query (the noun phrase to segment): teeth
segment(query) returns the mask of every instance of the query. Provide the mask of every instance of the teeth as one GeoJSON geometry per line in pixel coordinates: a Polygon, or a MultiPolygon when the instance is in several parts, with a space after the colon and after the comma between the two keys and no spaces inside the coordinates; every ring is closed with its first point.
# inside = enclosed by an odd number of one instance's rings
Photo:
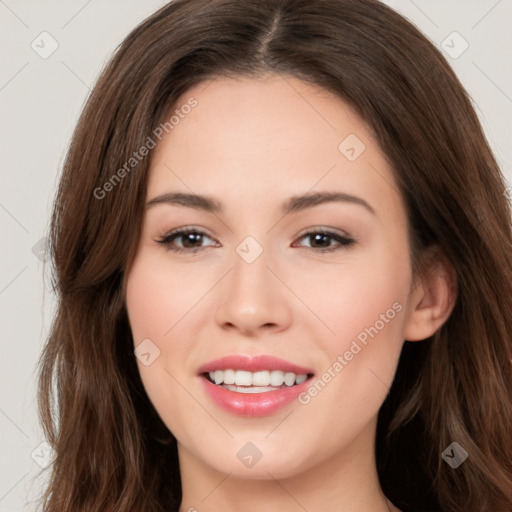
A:
{"type": "Polygon", "coordinates": [[[240,393],[248,394],[263,393],[276,390],[276,387],[267,386],[263,387],[249,386],[250,387],[231,385],[221,385],[230,391],[234,391],[240,393]]]}
{"type": "Polygon", "coordinates": [[[218,385],[224,384],[228,389],[235,388],[239,386],[252,386],[256,388],[280,387],[284,384],[289,387],[304,382],[307,378],[307,374],[301,374],[297,375],[292,372],[284,372],[279,370],[250,372],[241,370],[225,369],[227,370],[216,370],[209,373],[210,380],[218,385]]]}
{"type": "Polygon", "coordinates": [[[235,384],[238,386],[251,386],[252,384],[252,376],[251,372],[239,370],[235,372],[235,384]]]}
{"type": "Polygon", "coordinates": [[[294,373],[289,372],[284,374],[284,383],[288,386],[293,386],[295,383],[296,377],[294,373]]]}
{"type": "Polygon", "coordinates": [[[234,384],[235,382],[235,371],[233,370],[227,369],[229,370],[224,370],[224,376],[223,380],[224,384],[234,384]]]}
{"type": "Polygon", "coordinates": [[[284,380],[284,375],[283,371],[275,370],[270,372],[270,384],[273,386],[280,386],[283,384],[284,380]]]}
{"type": "Polygon", "coordinates": [[[270,382],[270,376],[269,371],[261,371],[259,372],[255,372],[252,376],[252,385],[255,386],[267,386],[270,382]]]}
{"type": "Polygon", "coordinates": [[[300,384],[306,380],[307,380],[307,375],[305,374],[301,374],[296,377],[296,384],[300,384]]]}

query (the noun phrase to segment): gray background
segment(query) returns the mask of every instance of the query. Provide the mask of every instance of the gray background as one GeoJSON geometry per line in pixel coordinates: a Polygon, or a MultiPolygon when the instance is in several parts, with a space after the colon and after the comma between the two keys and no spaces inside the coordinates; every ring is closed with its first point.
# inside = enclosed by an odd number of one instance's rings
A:
{"type": "MultiPolygon", "coordinates": [[[[0,286],[1,336],[0,376],[0,512],[36,510],[35,504],[27,504],[47,478],[42,470],[51,459],[51,453],[45,446],[36,411],[35,366],[50,326],[54,298],[49,290],[49,279],[43,280],[42,254],[37,252],[39,241],[46,235],[53,196],[67,145],[84,102],[107,57],[136,24],[166,2],[154,0],[124,0],[104,1],[96,0],[40,1],[0,0],[0,47],[2,63],[0,70],[0,148],[1,162],[0,215],[1,237],[0,286]],[[39,55],[51,49],[52,39],[39,35],[47,31],[59,46],[47,59],[39,55]]],[[[512,145],[510,136],[512,103],[512,0],[387,0],[389,4],[415,23],[438,47],[449,45],[447,58],[471,95],[489,140],[508,181],[512,185],[512,145]],[[460,56],[456,56],[464,47],[464,41],[454,31],[458,32],[470,46],[460,56]]]]}

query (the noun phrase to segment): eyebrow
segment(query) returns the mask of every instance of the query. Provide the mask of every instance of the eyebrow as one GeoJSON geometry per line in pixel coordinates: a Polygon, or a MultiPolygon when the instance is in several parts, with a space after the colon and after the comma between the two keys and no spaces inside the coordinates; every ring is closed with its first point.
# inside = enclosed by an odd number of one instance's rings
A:
{"type": "MultiPolygon", "coordinates": [[[[363,199],[356,196],[340,192],[316,192],[298,196],[293,196],[286,201],[282,206],[282,213],[286,215],[292,213],[302,211],[321,204],[335,202],[349,203],[359,205],[363,207],[375,216],[376,214],[374,208],[363,199]]],[[[161,204],[175,204],[212,213],[222,213],[223,209],[221,204],[213,198],[206,196],[189,193],[173,192],[167,192],[153,198],[146,203],[146,208],[161,204]]]]}

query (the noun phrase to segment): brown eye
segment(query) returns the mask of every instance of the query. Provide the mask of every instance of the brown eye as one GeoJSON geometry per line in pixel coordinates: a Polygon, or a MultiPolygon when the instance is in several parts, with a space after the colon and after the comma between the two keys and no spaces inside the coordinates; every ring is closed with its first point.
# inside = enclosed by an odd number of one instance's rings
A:
{"type": "Polygon", "coordinates": [[[205,238],[211,238],[203,232],[195,229],[184,229],[172,232],[156,241],[163,245],[168,249],[177,252],[190,252],[195,253],[202,249],[201,242],[203,242],[205,238]],[[181,240],[181,244],[176,245],[176,240],[181,240]]]}
{"type": "Polygon", "coordinates": [[[322,231],[313,231],[305,234],[299,239],[308,239],[311,245],[308,247],[319,252],[331,252],[341,248],[342,247],[349,247],[356,242],[352,239],[330,231],[320,230],[322,231]],[[331,245],[334,240],[338,245],[331,245]]]}
{"type": "MultiPolygon", "coordinates": [[[[197,229],[192,229],[182,229],[174,231],[157,240],[158,243],[166,247],[166,249],[179,253],[192,253],[194,254],[207,247],[201,244],[208,238],[212,240],[206,233],[197,229]]],[[[311,246],[301,246],[318,252],[332,252],[344,247],[349,247],[356,242],[352,239],[334,232],[323,230],[307,232],[299,240],[308,239],[311,246]]]]}

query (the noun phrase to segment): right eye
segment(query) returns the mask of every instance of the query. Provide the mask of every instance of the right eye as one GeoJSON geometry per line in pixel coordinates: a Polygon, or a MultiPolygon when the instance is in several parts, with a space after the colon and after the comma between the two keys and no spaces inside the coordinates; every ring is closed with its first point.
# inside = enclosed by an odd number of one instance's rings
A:
{"type": "Polygon", "coordinates": [[[156,241],[167,249],[179,253],[196,253],[205,247],[195,246],[203,241],[204,237],[212,239],[205,233],[195,228],[180,228],[169,233],[157,240],[156,241]],[[176,245],[175,240],[181,240],[181,245],[176,245]]]}

